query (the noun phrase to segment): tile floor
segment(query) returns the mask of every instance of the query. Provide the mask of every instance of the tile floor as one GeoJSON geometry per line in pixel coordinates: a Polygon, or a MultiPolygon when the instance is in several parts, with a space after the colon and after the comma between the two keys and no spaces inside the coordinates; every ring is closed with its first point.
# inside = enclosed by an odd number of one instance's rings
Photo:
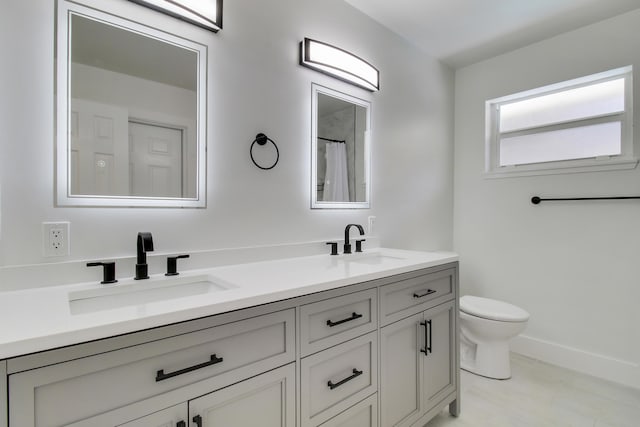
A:
{"type": "Polygon", "coordinates": [[[461,371],[462,412],[459,418],[451,417],[446,410],[431,421],[426,427],[544,427],[550,426],[575,427],[640,427],[640,391],[555,366],[519,355],[512,354],[512,378],[506,381],[492,380],[461,371]]]}

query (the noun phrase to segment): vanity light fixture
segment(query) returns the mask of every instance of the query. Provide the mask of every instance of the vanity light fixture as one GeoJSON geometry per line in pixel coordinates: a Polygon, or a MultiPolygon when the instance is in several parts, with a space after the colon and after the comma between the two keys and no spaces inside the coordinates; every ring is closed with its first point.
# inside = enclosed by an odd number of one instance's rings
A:
{"type": "Polygon", "coordinates": [[[222,0],[128,0],[193,24],[214,32],[218,32],[222,27],[222,0]]]}
{"type": "Polygon", "coordinates": [[[300,44],[300,65],[316,70],[334,77],[348,82],[373,92],[379,90],[379,71],[366,61],[347,51],[342,49],[313,39],[305,38],[300,44]]]}

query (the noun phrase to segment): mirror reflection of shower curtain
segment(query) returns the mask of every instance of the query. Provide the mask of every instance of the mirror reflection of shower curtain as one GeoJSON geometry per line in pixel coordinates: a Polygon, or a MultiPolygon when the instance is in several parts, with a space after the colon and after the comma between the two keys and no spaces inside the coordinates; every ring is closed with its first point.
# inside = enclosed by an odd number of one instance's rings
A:
{"type": "Polygon", "coordinates": [[[323,200],[335,202],[349,202],[348,176],[347,163],[346,143],[326,142],[326,169],[324,183],[324,189],[323,200]]]}

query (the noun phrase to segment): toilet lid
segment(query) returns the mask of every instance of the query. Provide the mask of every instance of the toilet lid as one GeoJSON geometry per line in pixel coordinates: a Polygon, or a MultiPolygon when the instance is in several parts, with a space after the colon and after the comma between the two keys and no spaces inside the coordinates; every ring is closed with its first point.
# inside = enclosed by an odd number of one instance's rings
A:
{"type": "Polygon", "coordinates": [[[517,306],[504,302],[486,298],[465,295],[460,298],[460,310],[468,314],[479,317],[491,320],[510,322],[523,322],[528,320],[530,316],[528,312],[517,306]]]}

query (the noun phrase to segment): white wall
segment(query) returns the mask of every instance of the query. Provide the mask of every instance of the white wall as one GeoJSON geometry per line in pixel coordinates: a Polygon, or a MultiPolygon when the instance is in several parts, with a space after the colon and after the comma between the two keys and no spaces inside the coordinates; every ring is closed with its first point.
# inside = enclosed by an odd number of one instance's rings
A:
{"type": "MultiPolygon", "coordinates": [[[[631,385],[640,388],[640,309],[640,203],[636,201],[614,201],[551,203],[534,206],[529,201],[532,196],[553,197],[640,195],[640,169],[621,171],[494,179],[483,178],[484,158],[484,101],[493,98],[631,64],[636,74],[640,69],[640,11],[635,11],[457,70],[455,82],[455,154],[454,249],[461,254],[461,292],[505,300],[521,306],[531,313],[529,327],[513,346],[514,350],[551,362],[631,385]]],[[[640,84],[635,83],[635,123],[640,123],[640,84]]],[[[636,126],[636,142],[640,140],[640,132],[636,126]]]]}
{"type": "MultiPolygon", "coordinates": [[[[425,55],[340,0],[237,0],[224,2],[224,29],[217,34],[204,32],[209,49],[208,172],[208,205],[206,209],[55,208],[54,203],[54,2],[50,0],[6,0],[0,20],[2,112],[0,156],[1,213],[0,266],[62,261],[41,256],[41,221],[71,220],[71,256],[63,260],[102,259],[134,255],[137,231],[152,231],[157,252],[176,252],[338,238],[348,222],[366,224],[368,215],[375,215],[383,245],[422,249],[450,249],[452,245],[453,71],[425,55]],[[310,102],[312,81],[373,101],[373,194],[371,210],[335,211],[310,211],[310,102]],[[298,65],[298,44],[305,36],[336,44],[365,58],[380,69],[382,90],[374,95],[298,65]],[[261,171],[252,164],[247,150],[258,132],[263,132],[280,144],[280,163],[272,171],[261,171]]],[[[172,32],[204,31],[148,10],[148,19],[172,32]]],[[[124,0],[115,0],[127,12],[140,7],[124,0]]]]}

